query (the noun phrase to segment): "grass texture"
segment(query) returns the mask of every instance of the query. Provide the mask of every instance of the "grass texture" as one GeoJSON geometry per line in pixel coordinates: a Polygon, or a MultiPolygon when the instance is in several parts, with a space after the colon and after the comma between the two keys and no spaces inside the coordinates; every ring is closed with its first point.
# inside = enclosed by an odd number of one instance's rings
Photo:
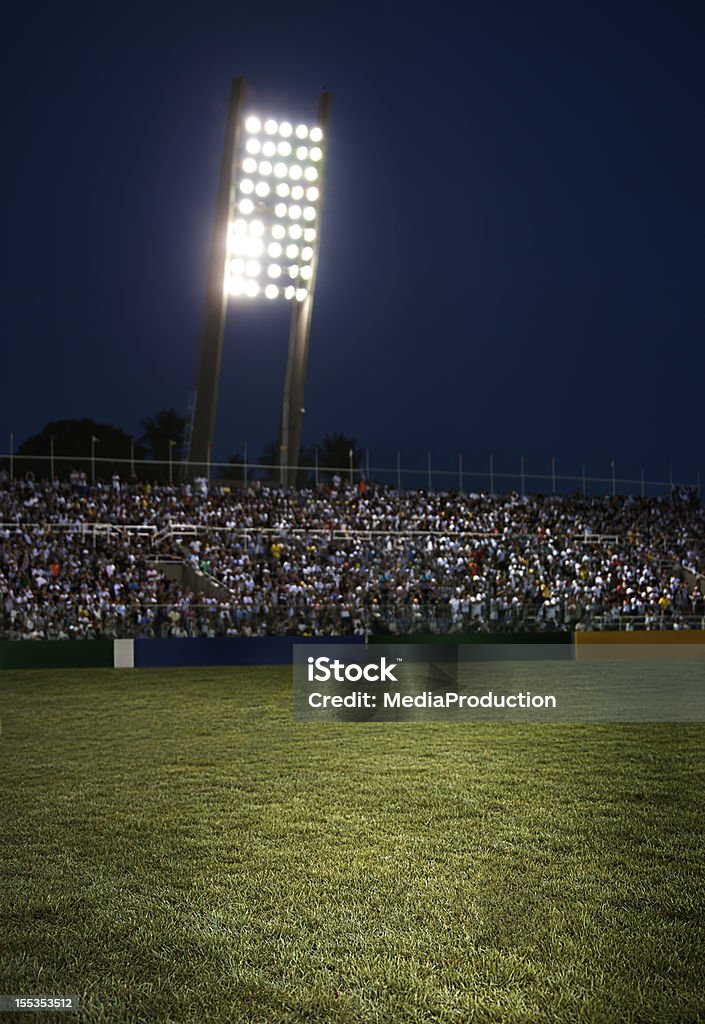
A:
{"type": "Polygon", "coordinates": [[[101,1024],[240,1022],[244,1024],[467,1024],[614,1024],[684,1024],[703,1020],[705,729],[703,725],[293,724],[290,669],[243,669],[5,671],[0,674],[2,857],[2,993],[80,995],[84,1007],[77,1015],[1,1014],[0,1022],[62,1020],[101,1024]]]}

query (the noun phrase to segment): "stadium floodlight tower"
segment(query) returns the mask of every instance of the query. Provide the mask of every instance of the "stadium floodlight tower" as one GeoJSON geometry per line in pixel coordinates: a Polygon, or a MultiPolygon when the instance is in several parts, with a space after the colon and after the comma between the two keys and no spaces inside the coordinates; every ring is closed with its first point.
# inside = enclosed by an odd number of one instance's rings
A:
{"type": "Polygon", "coordinates": [[[209,269],[205,323],[201,351],[199,378],[193,415],[189,463],[195,475],[206,473],[214,436],[225,321],[228,302],[283,301],[292,304],[288,360],[281,417],[279,451],[280,479],[287,486],[295,482],[299,456],[310,329],[320,242],[320,219],[330,94],[322,92],[315,124],[305,124],[246,110],[245,81],[240,77],[233,82],[218,191],[215,226],[209,269]]]}

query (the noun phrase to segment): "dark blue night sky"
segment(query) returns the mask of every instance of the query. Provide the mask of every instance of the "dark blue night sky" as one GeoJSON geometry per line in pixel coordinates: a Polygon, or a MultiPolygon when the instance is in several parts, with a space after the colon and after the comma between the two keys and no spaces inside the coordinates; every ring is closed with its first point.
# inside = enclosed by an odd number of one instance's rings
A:
{"type": "MultiPolygon", "coordinates": [[[[621,476],[669,477],[691,482],[705,462],[702,401],[705,330],[705,133],[705,8],[696,3],[500,3],[457,5],[232,5],[23,5],[6,22],[3,47],[5,241],[2,280],[3,377],[0,452],[38,431],[50,419],[88,416],[140,434],[139,420],[169,405],[185,412],[195,376],[219,163],[231,78],[243,74],[251,87],[251,109],[311,119],[323,85],[334,94],[321,252],[312,331],[304,440],[340,429],[371,449],[373,465],[393,465],[399,448],[407,465],[453,468],[461,451],[467,469],[486,467],[491,450],[498,469],[517,469],[522,452],[529,470],[548,473],[554,455],[560,472],[608,475],[613,459],[621,476]]],[[[215,458],[241,450],[245,440],[253,457],[277,435],[288,331],[287,310],[231,306],[224,361],[215,458]]]]}

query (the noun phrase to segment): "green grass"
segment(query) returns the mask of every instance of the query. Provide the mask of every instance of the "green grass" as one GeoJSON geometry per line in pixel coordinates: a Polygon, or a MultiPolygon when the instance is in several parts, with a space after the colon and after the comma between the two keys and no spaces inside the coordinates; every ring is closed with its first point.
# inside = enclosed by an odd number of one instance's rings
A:
{"type": "MultiPolygon", "coordinates": [[[[1,992],[79,994],[84,1022],[241,1022],[249,1024],[454,1022],[684,1024],[705,1019],[701,969],[704,949],[703,830],[705,727],[664,725],[293,724],[289,669],[1,672],[2,869],[1,992]]],[[[77,1019],[24,1013],[18,1020],[77,1019]]]]}

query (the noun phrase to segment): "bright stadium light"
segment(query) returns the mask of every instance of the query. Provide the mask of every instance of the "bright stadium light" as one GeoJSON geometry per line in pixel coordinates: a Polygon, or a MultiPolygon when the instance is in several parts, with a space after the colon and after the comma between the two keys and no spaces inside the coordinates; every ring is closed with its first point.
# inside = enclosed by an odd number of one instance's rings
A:
{"type": "MultiPolygon", "coordinates": [[[[253,114],[245,118],[239,153],[235,163],[237,204],[233,212],[239,226],[237,232],[229,231],[228,255],[250,257],[245,278],[255,278],[260,286],[263,282],[253,269],[253,260],[264,252],[283,262],[260,268],[261,275],[271,274],[273,267],[291,279],[300,277],[309,281],[314,279],[315,237],[307,231],[316,224],[319,215],[320,189],[312,184],[318,177],[318,167],[323,157],[323,131],[320,125],[299,124],[294,128],[290,122],[253,114]],[[287,237],[293,242],[282,249],[280,243],[287,237]],[[254,238],[262,238],[262,246],[254,245],[254,238]],[[299,249],[302,237],[307,244],[304,249],[299,249]],[[300,225],[302,220],[307,230],[300,225]]],[[[233,288],[227,277],[240,278],[241,272],[234,274],[231,261],[226,272],[226,293],[244,300],[261,296],[300,301],[301,288],[292,293],[278,289],[276,297],[271,289],[233,288]]]]}
{"type": "Polygon", "coordinates": [[[240,306],[259,301],[291,304],[289,358],[282,412],[279,461],[282,483],[292,483],[299,451],[307,354],[320,244],[319,228],[326,161],[330,95],[321,93],[317,118],[310,123],[286,116],[285,112],[253,110],[243,78],[233,81],[218,189],[215,229],[211,253],[202,354],[191,432],[190,459],[193,475],[207,474],[215,427],[218,386],[228,300],[240,306]]]}

